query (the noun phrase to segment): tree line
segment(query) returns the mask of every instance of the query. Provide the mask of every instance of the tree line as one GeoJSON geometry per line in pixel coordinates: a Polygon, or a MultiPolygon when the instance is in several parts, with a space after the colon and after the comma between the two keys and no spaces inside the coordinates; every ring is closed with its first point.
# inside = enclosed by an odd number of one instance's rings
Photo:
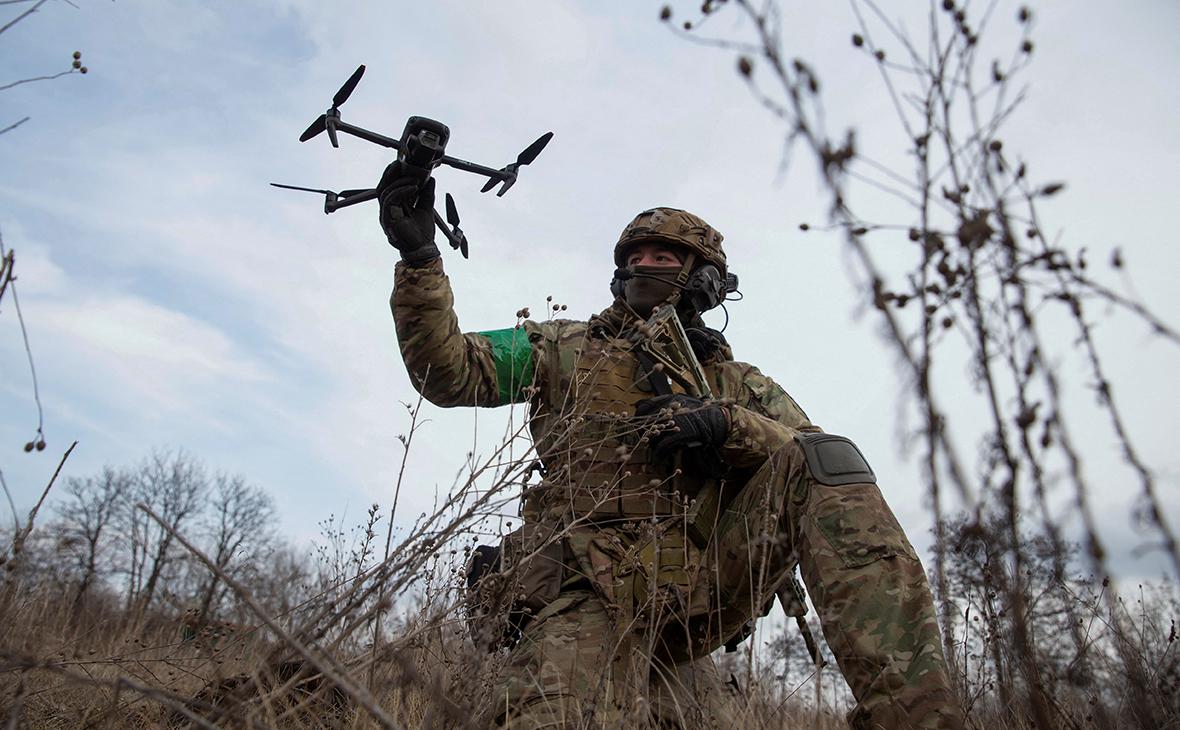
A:
{"type": "Polygon", "coordinates": [[[277,517],[273,498],[241,475],[211,470],[202,460],[183,450],[157,449],[137,464],[122,467],[106,466],[93,475],[65,480],[49,517],[30,531],[16,556],[12,554],[12,538],[21,528],[2,538],[5,549],[7,590],[25,598],[34,595],[53,596],[78,616],[115,612],[132,622],[154,615],[169,615],[195,608],[203,618],[244,615],[225,582],[225,576],[257,587],[277,612],[290,608],[301,586],[308,586],[312,568],[275,529],[277,517]],[[211,558],[218,571],[207,570],[176,542],[175,535],[183,534],[211,558]],[[165,524],[157,524],[139,506],[150,508],[165,524]]]}

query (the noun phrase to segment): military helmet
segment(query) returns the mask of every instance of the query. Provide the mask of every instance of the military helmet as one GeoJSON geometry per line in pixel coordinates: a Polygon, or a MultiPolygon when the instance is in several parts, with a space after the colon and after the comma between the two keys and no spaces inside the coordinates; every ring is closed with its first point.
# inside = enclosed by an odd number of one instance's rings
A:
{"type": "Polygon", "coordinates": [[[626,267],[626,251],[634,244],[646,241],[660,241],[687,247],[697,255],[697,264],[707,262],[716,266],[723,278],[727,274],[726,258],[722,245],[723,236],[699,217],[680,209],[661,207],[647,210],[639,214],[624,229],[614,249],[614,264],[620,268],[626,267]]]}

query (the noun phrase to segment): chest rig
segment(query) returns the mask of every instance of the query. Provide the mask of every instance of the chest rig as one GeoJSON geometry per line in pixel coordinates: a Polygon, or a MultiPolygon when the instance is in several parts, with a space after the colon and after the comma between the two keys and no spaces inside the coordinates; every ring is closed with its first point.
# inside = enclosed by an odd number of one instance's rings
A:
{"type": "Polygon", "coordinates": [[[687,504],[710,482],[704,475],[653,462],[647,443],[653,427],[634,418],[636,403],[659,393],[684,392],[680,384],[660,375],[659,369],[637,344],[638,338],[612,334],[600,328],[588,328],[569,365],[559,417],[550,420],[543,457],[549,470],[544,481],[543,514],[597,522],[683,515],[687,504]]]}

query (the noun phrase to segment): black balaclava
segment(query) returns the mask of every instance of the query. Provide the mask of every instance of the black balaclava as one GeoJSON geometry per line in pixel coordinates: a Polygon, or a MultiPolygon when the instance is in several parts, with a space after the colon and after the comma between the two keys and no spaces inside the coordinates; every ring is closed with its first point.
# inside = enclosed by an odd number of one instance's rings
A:
{"type": "Polygon", "coordinates": [[[650,317],[657,307],[665,303],[674,303],[679,290],[675,283],[676,278],[680,271],[680,266],[634,266],[627,269],[633,275],[624,282],[623,297],[625,302],[643,319],[650,317]]]}

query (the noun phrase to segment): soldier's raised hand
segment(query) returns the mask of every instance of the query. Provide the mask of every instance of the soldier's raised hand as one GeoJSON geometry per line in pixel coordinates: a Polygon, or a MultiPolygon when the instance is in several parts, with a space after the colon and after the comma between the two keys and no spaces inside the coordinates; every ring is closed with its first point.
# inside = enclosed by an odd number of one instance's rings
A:
{"type": "Polygon", "coordinates": [[[390,244],[399,250],[404,261],[413,266],[421,266],[438,258],[441,254],[434,242],[435,228],[434,218],[435,180],[430,176],[423,181],[421,175],[416,175],[399,161],[395,161],[386,168],[376,189],[380,208],[379,221],[390,244]]]}

